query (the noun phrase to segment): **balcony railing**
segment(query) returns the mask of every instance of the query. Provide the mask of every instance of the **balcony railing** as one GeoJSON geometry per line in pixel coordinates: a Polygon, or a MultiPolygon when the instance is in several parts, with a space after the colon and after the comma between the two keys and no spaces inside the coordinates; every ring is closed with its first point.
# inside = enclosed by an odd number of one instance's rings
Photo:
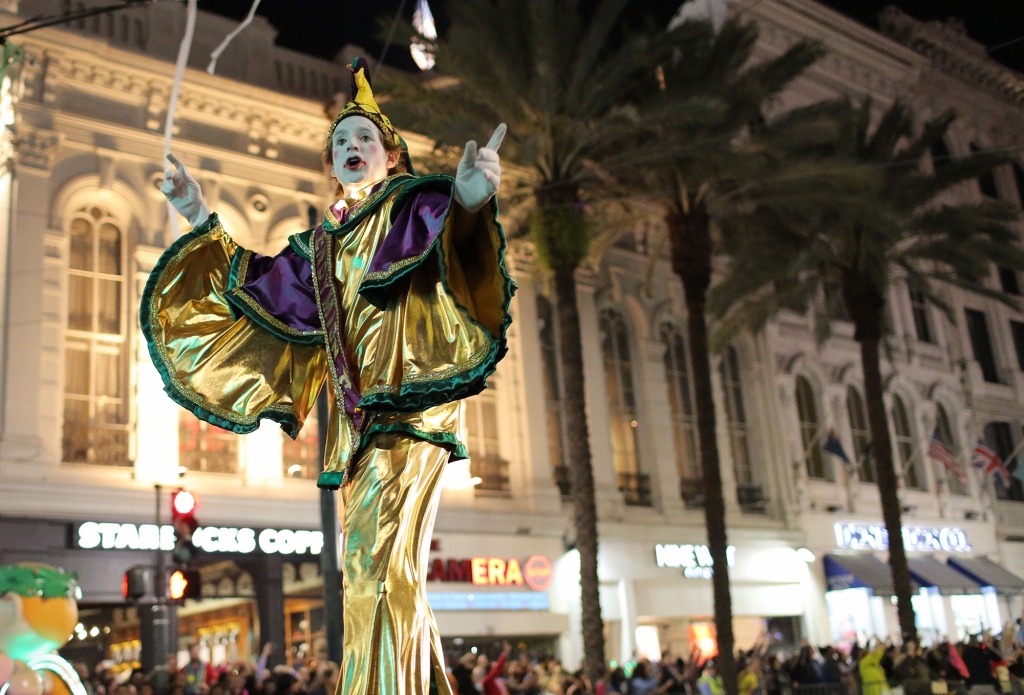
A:
{"type": "Polygon", "coordinates": [[[130,466],[128,458],[128,431],[126,425],[107,425],[84,422],[65,421],[63,429],[63,461],[70,463],[86,463],[111,466],[130,466]]]}
{"type": "Polygon", "coordinates": [[[481,482],[475,486],[475,494],[479,496],[495,496],[506,497],[510,496],[509,462],[497,456],[491,455],[487,456],[471,456],[470,461],[471,476],[480,478],[481,482]]]}
{"type": "Polygon", "coordinates": [[[764,492],[763,486],[755,483],[738,483],[736,487],[737,496],[737,500],[743,512],[761,514],[767,514],[767,506],[769,501],[764,492]]]}
{"type": "Polygon", "coordinates": [[[555,484],[557,485],[563,498],[569,498],[572,496],[571,483],[567,466],[560,465],[553,468],[553,476],[555,484]]]}
{"type": "Polygon", "coordinates": [[[680,494],[686,508],[693,509],[702,509],[704,506],[704,499],[703,482],[701,478],[694,479],[680,478],[680,494]]]}
{"type": "Polygon", "coordinates": [[[650,479],[649,475],[636,473],[638,474],[619,473],[617,477],[618,483],[618,488],[623,495],[624,500],[627,505],[636,506],[652,506],[650,479]]]}

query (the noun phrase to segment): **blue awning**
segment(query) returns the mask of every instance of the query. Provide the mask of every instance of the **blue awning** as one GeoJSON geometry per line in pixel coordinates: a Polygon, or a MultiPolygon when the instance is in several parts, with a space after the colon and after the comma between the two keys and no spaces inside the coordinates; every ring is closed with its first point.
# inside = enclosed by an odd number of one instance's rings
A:
{"type": "MultiPolygon", "coordinates": [[[[891,570],[887,564],[870,554],[859,554],[855,555],[825,555],[823,559],[828,591],[855,588],[866,588],[876,595],[883,596],[891,596],[895,593],[891,570]]],[[[914,589],[915,593],[919,587],[915,585],[914,589]]]]}
{"type": "Polygon", "coordinates": [[[912,580],[920,586],[934,588],[942,595],[980,594],[981,589],[980,584],[964,574],[957,571],[931,556],[908,557],[908,566],[912,580]]]}
{"type": "Polygon", "coordinates": [[[984,557],[960,557],[952,556],[947,559],[948,566],[967,577],[981,586],[993,588],[997,592],[1003,594],[1024,594],[1024,581],[991,559],[984,557]]]}

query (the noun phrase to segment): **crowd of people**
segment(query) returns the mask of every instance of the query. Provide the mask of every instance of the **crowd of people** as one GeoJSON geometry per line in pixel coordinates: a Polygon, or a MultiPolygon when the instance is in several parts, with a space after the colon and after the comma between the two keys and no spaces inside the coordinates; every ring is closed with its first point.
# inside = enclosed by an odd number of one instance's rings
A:
{"type": "MultiPolygon", "coordinates": [[[[796,649],[784,650],[763,641],[737,655],[739,695],[959,695],[1024,694],[1024,645],[980,634],[963,643],[940,642],[926,649],[911,641],[899,647],[875,641],[843,651],[834,647],[814,648],[806,644],[796,649]]],[[[447,677],[455,695],[726,695],[714,659],[705,659],[697,649],[684,657],[664,653],[659,662],[644,659],[621,666],[613,663],[600,680],[594,683],[580,671],[567,671],[556,658],[521,649],[515,654],[507,641],[497,659],[473,652],[448,657],[447,677]]],[[[122,675],[101,667],[91,673],[82,664],[77,665],[88,695],[335,695],[339,674],[337,663],[309,659],[294,667],[266,668],[268,649],[258,661],[213,666],[202,661],[197,648],[191,649],[189,661],[182,667],[159,668],[146,675],[140,669],[122,675]]]]}

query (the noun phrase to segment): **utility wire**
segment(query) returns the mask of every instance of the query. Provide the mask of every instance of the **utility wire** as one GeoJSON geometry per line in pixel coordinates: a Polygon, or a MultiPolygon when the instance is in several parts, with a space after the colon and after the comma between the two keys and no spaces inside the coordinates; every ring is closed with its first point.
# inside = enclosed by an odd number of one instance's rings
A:
{"type": "Polygon", "coordinates": [[[389,49],[395,32],[403,11],[406,4],[407,0],[401,0],[400,4],[392,23],[378,63],[379,65],[383,65],[384,61],[389,49]]]}

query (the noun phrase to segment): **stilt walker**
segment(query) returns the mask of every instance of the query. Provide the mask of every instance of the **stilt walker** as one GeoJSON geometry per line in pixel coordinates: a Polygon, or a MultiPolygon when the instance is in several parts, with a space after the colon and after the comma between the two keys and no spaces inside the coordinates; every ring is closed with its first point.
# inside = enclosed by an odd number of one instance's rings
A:
{"type": "Polygon", "coordinates": [[[497,151],[506,129],[499,125],[486,148],[469,141],[455,178],[437,175],[416,176],[404,142],[375,103],[365,59],[353,62],[353,97],[331,126],[324,152],[342,199],[328,209],[320,226],[291,237],[287,249],[270,258],[239,247],[204,204],[198,182],[174,156],[161,190],[194,228],[166,249],[149,278],[141,304],[141,326],[169,396],[202,420],[240,434],[255,431],[263,418],[273,420],[295,438],[326,382],[331,403],[325,469],[318,478],[318,486],[339,490],[344,532],[344,654],[338,695],[426,695],[434,679],[439,695],[450,695],[439,635],[425,594],[426,563],[445,463],[467,456],[458,436],[458,400],[480,393],[505,352],[510,302],[515,286],[504,263],[505,242],[494,199],[501,178],[497,151]]]}

